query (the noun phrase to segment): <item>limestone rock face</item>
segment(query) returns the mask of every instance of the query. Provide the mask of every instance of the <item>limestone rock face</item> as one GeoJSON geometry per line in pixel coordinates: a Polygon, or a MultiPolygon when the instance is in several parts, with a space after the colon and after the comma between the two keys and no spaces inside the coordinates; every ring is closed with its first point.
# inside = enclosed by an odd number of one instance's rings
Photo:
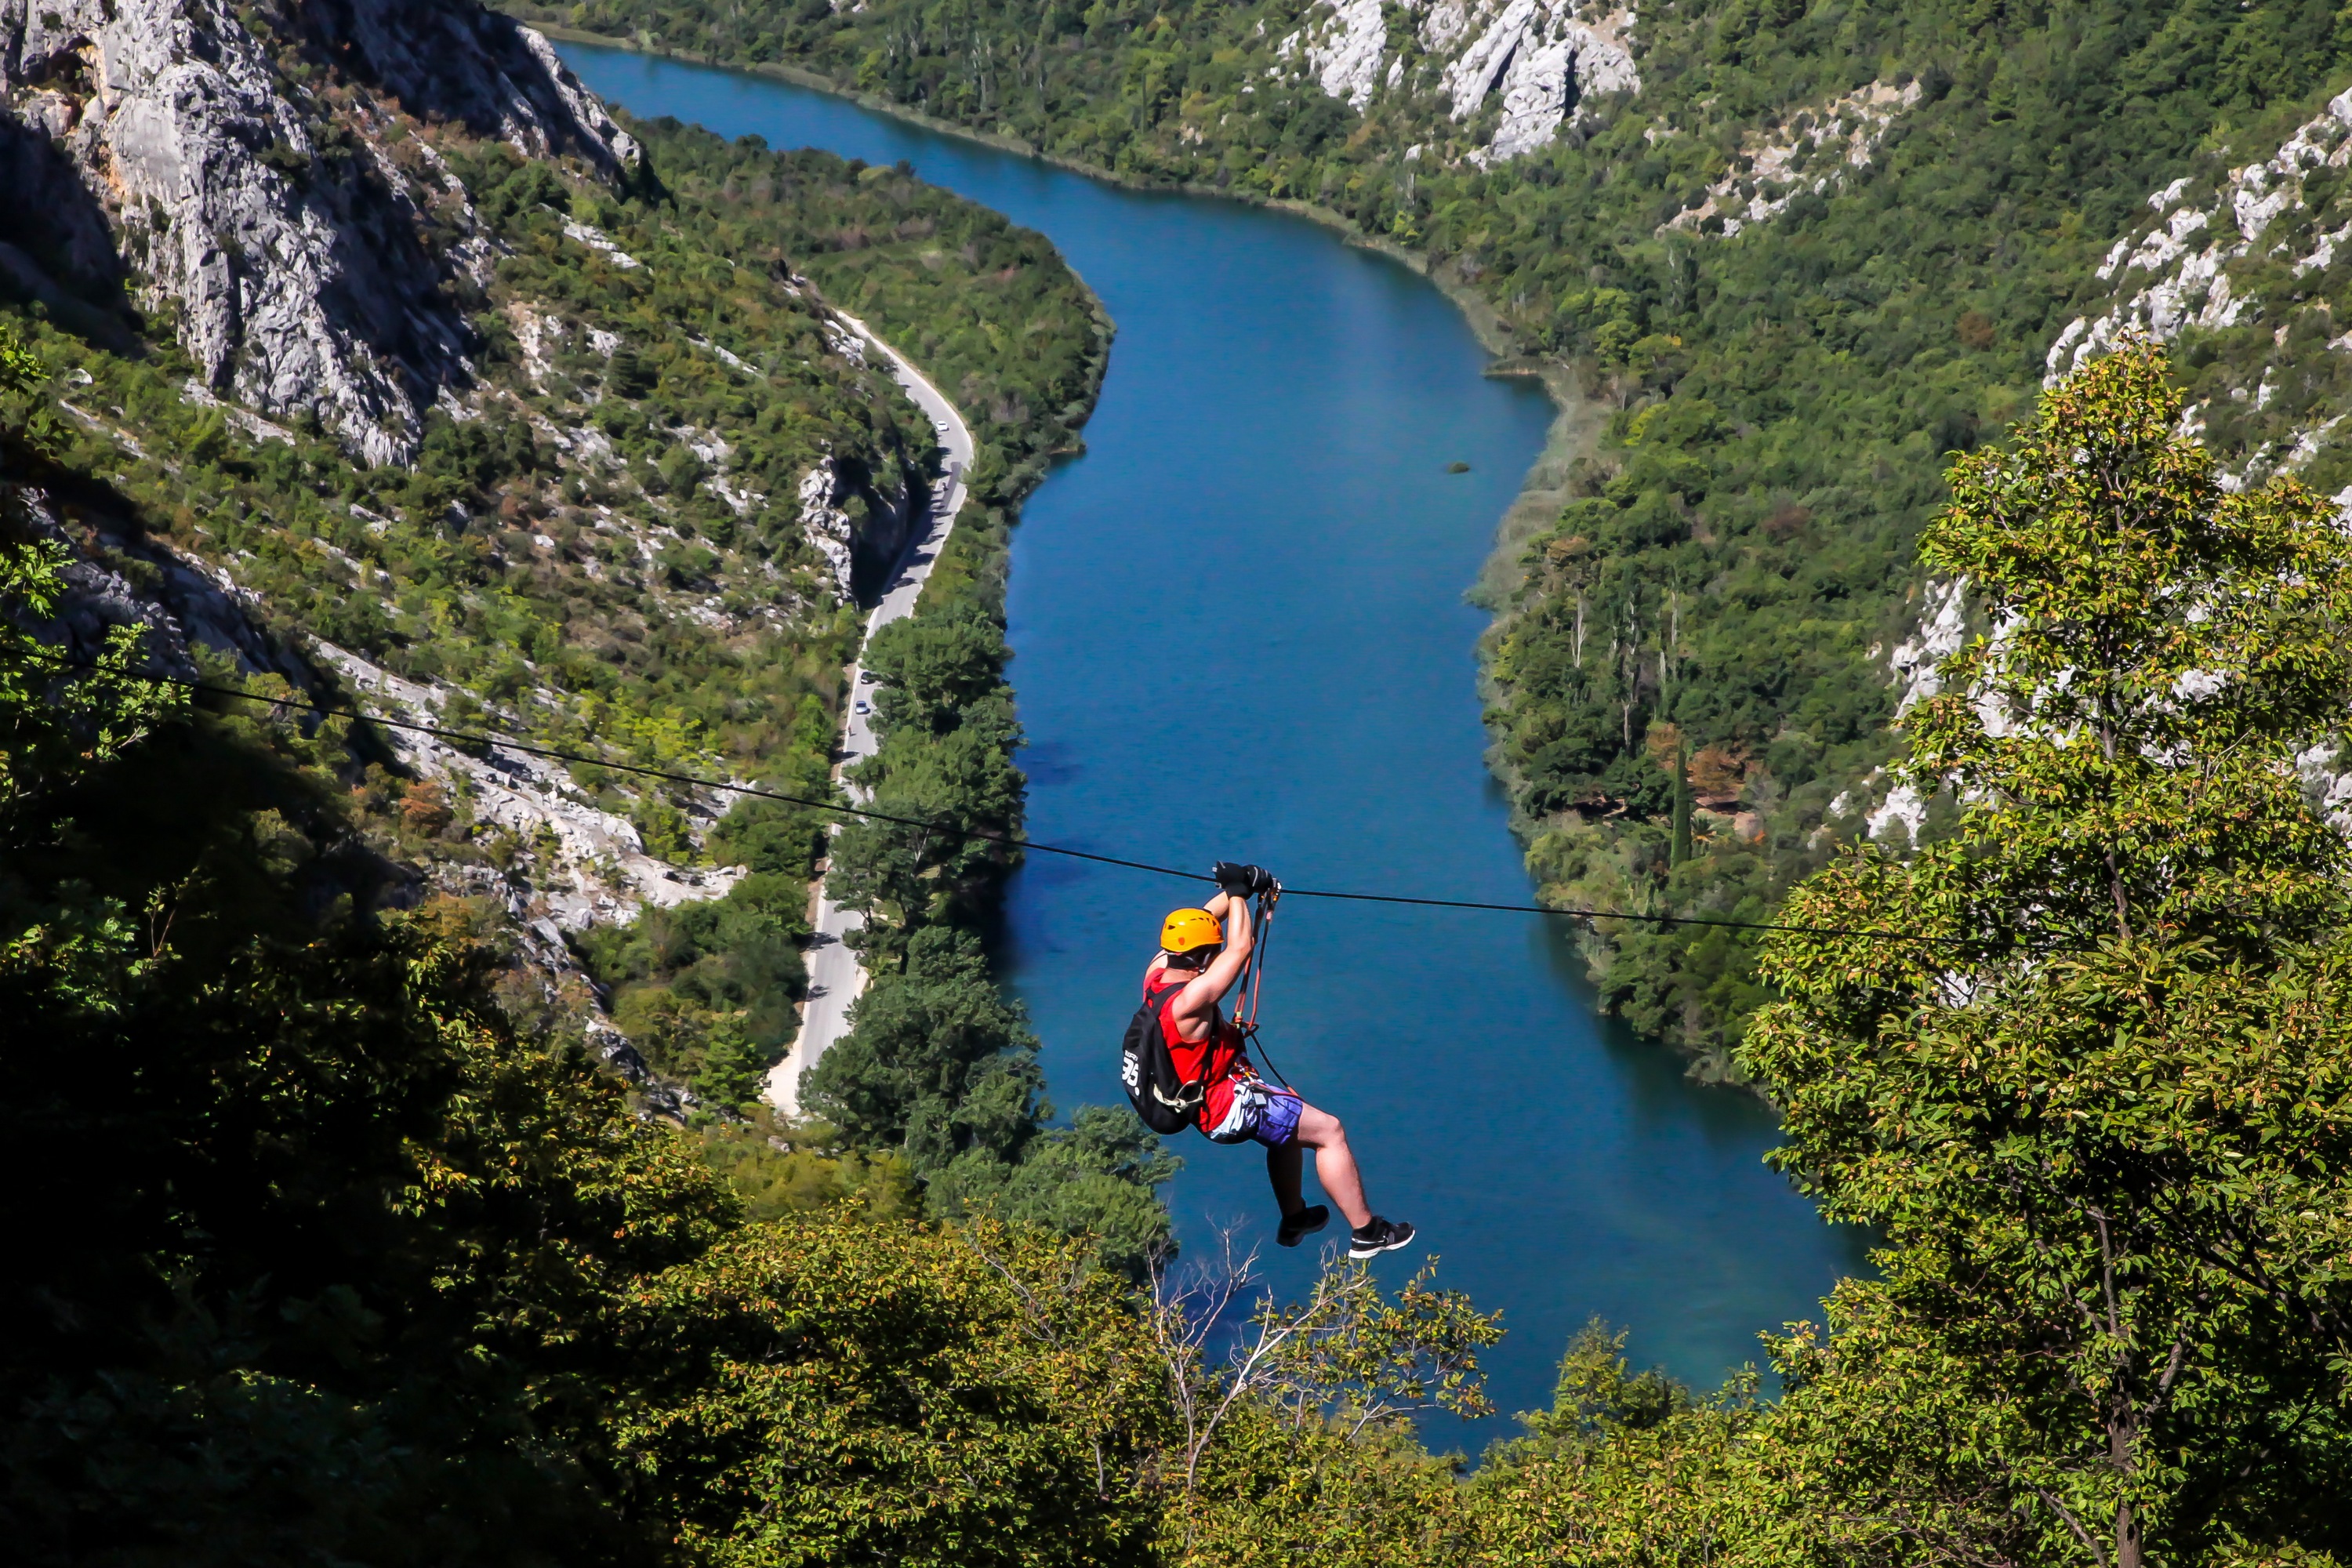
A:
{"type": "Polygon", "coordinates": [[[387,152],[401,116],[462,121],[534,156],[572,154],[610,177],[632,168],[637,151],[535,33],[465,0],[288,0],[235,8],[227,0],[0,0],[0,81],[9,99],[0,160],[46,175],[72,211],[50,220],[52,262],[103,269],[89,253],[98,226],[109,229],[139,303],[169,318],[213,390],[275,416],[312,415],[371,463],[403,461],[415,451],[421,412],[445,385],[465,379],[470,334],[451,286],[488,263],[478,247],[445,237],[472,227],[462,191],[387,152]],[[285,73],[284,60],[324,54],[359,90],[324,98],[285,73]]]}
{"type": "Polygon", "coordinates": [[[418,117],[462,121],[478,134],[495,134],[530,157],[576,155],[611,177],[633,174],[640,156],[637,146],[562,62],[543,35],[467,0],[305,0],[300,14],[348,76],[380,87],[418,117]]]}
{"type": "Polygon", "coordinates": [[[833,459],[825,458],[803,476],[798,493],[800,523],[806,537],[825,560],[831,583],[838,597],[845,601],[851,597],[856,534],[853,519],[841,502],[847,499],[833,459]]]}
{"type": "Polygon", "coordinates": [[[1307,43],[1307,55],[1319,85],[1328,96],[1344,100],[1360,111],[1368,106],[1380,81],[1387,32],[1381,0],[1339,0],[1333,6],[1333,26],[1327,34],[1307,43]]]}
{"type": "Polygon", "coordinates": [[[887,574],[909,542],[923,514],[919,498],[901,488],[885,488],[873,478],[846,473],[835,458],[826,458],[804,473],[798,489],[799,516],[803,533],[826,562],[831,584],[840,599],[851,600],[857,586],[887,574]]]}
{"type": "Polygon", "coordinates": [[[1671,230],[1733,237],[1746,227],[1771,221],[1802,195],[1831,193],[1873,164],[1878,149],[1897,120],[1922,100],[1923,88],[1915,79],[1906,82],[1875,81],[1839,96],[1788,113],[1783,123],[1746,140],[1732,168],[1708,187],[1703,202],[1685,208],[1655,230],[1661,236],[1671,230]]]}
{"type": "Polygon", "coordinates": [[[1445,69],[1442,80],[1453,101],[1453,117],[1459,121],[1475,114],[1492,93],[1501,95],[1501,118],[1488,144],[1471,154],[1472,161],[1486,167],[1549,145],[1582,99],[1601,93],[1639,91],[1640,79],[1629,47],[1633,18],[1630,8],[1601,13],[1565,3],[1512,0],[1495,15],[1485,5],[1463,5],[1459,0],[1444,0],[1424,25],[1424,38],[1440,32],[1454,37],[1475,30],[1475,36],[1445,69]]]}
{"type": "MultiPolygon", "coordinates": [[[[2305,289],[2312,291],[2311,317],[2328,322],[2329,303],[2317,284],[2352,247],[2352,222],[2325,226],[2334,209],[2317,181],[2352,166],[2352,91],[2345,91],[2284,136],[2273,153],[2233,167],[2217,160],[2147,195],[2143,215],[2123,228],[2095,274],[2110,292],[2087,313],[2074,317],[2047,350],[2045,386],[2137,337],[2169,344],[2191,330],[2214,335],[2259,324],[2284,353],[2254,362],[2249,382],[2227,387],[2221,407],[2238,405],[2235,454],[2218,477],[2224,489],[2235,490],[2307,469],[2324,451],[2344,446],[2352,415],[2327,363],[2352,352],[2352,332],[2329,332],[2326,360],[2300,359],[2290,342],[2291,324],[2301,320],[2305,289]]],[[[2182,433],[2201,438],[2218,410],[2211,389],[2182,410],[2182,433]]],[[[2331,497],[2347,526],[2352,526],[2352,484],[2331,497]]]]}
{"type": "Polygon", "coordinates": [[[2100,317],[2075,317],[2048,352],[2046,385],[2089,363],[2134,332],[2168,343],[2190,327],[2217,331],[2237,326],[2249,302],[2233,293],[2227,266],[2256,250],[2290,261],[2296,277],[2326,270],[2352,236],[2352,226],[2318,235],[2299,256],[2293,226],[2273,221],[2305,210],[2300,184],[2307,171],[2352,164],[2352,90],[2333,98],[2319,114],[2294,131],[2273,155],[2228,171],[2215,191],[2200,201],[2182,199],[2192,180],[2185,176],[2147,196],[2148,216],[2116,240],[2095,276],[2118,287],[2116,299],[2100,317]]]}
{"type": "Polygon", "coordinates": [[[1637,94],[1642,84],[1633,48],[1635,15],[1631,5],[1610,6],[1591,0],[1395,0],[1405,17],[1419,16],[1412,35],[1419,47],[1391,52],[1390,20],[1381,0],[1316,0],[1302,28],[1282,39],[1276,49],[1286,68],[1304,72],[1327,94],[1363,111],[1379,97],[1433,89],[1446,97],[1454,121],[1468,121],[1499,98],[1494,130],[1466,157],[1484,168],[1548,146],[1571,123],[1585,101],[1606,94],[1637,94]]]}

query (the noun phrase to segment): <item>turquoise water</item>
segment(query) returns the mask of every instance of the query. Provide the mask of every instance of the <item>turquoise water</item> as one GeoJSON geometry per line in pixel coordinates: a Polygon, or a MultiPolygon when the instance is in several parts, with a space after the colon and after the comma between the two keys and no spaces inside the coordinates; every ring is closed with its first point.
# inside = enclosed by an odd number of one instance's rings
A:
{"type": "MultiPolygon", "coordinates": [[[[1487,357],[1454,306],[1412,271],[1299,218],[1212,199],[1131,192],[903,123],[774,79],[567,45],[564,54],[593,89],[634,110],[917,170],[1049,236],[1107,303],[1119,333],[1086,457],[1063,465],[1029,502],[1015,544],[1009,610],[1034,838],[1169,865],[1255,859],[1297,886],[1517,902],[1531,892],[1483,754],[1474,651],[1485,617],[1462,598],[1546,430],[1550,406],[1533,384],[1483,376],[1487,357]]],[[[1487,1362],[1504,1413],[1543,1405],[1566,1340],[1593,1315],[1632,1330],[1629,1354],[1706,1385],[1759,1354],[1754,1333],[1803,1315],[1859,1252],[1760,1163],[1774,1121],[1751,1098],[1685,1083],[1673,1057],[1595,1017],[1562,931],[1538,918],[1289,900],[1277,914],[1265,1035],[1280,1071],[1349,1127],[1376,1209],[1416,1223],[1444,1281],[1503,1311],[1509,1335],[1487,1362]]],[[[1141,873],[1036,857],[1010,888],[1006,973],[1032,1013],[1060,1104],[1118,1102],[1117,1045],[1165,910],[1199,895],[1141,873]]],[[[1277,1252],[1260,1152],[1181,1139],[1188,1167],[1167,1192],[1183,1242],[1197,1258],[1221,1225],[1264,1249],[1270,1282],[1294,1292],[1312,1269],[1312,1251],[1277,1252]]],[[[1429,1436],[1477,1448],[1507,1425],[1435,1422],[1429,1436]]],[[[1420,1246],[1378,1265],[1393,1284],[1419,1265],[1420,1246]]]]}

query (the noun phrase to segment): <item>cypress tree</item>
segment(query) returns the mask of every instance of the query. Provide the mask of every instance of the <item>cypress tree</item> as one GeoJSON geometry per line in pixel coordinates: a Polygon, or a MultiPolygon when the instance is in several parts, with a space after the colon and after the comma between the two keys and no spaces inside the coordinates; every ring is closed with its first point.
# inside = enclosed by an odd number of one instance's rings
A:
{"type": "Polygon", "coordinates": [[[1689,761],[1687,740],[1677,741],[1675,768],[1670,866],[1678,867],[1688,861],[1692,854],[1692,798],[1688,777],[1689,761]]]}

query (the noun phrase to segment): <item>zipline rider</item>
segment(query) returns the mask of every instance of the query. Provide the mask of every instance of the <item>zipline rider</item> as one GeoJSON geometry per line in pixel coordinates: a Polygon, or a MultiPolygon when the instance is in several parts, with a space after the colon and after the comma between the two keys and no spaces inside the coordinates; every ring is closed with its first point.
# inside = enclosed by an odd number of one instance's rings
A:
{"type": "Polygon", "coordinates": [[[1202,908],[1177,909],[1162,922],[1161,949],[1144,973],[1145,1005],[1157,1006],[1162,1034],[1180,1079],[1206,1087],[1195,1125],[1217,1142],[1259,1142],[1267,1149],[1267,1173],[1283,1215],[1276,1240],[1286,1248],[1326,1226],[1330,1214],[1324,1205],[1307,1206],[1302,1199],[1303,1147],[1316,1150],[1318,1180],[1353,1226],[1349,1256],[1359,1260],[1410,1244],[1415,1234],[1412,1225],[1381,1218],[1369,1209],[1357,1165],[1339,1119],[1306,1103],[1296,1091],[1269,1085],[1251,1068],[1243,1033],[1218,1007],[1246,971],[1256,941],[1248,899],[1276,886],[1263,868],[1225,863],[1214,868],[1222,889],[1202,908]]]}

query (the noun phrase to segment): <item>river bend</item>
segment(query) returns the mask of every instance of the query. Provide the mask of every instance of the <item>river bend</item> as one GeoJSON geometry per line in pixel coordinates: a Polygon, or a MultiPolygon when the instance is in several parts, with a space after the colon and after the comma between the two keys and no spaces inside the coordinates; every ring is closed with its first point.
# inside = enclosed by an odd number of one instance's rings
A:
{"type": "MultiPolygon", "coordinates": [[[[1523,902],[1530,893],[1500,793],[1485,770],[1474,648],[1485,618],[1462,598],[1544,436],[1550,410],[1536,385],[1484,376],[1486,356],[1455,308],[1421,277],[1301,218],[1214,199],[1133,192],[902,122],[779,80],[569,44],[563,53],[591,87],[633,110],[917,170],[1049,236],[1101,297],[1120,329],[1085,458],[1063,465],[1029,501],[1014,546],[1009,615],[1034,837],[1169,864],[1257,859],[1297,885],[1523,902]]],[[[1350,1127],[1376,1209],[1418,1224],[1446,1282],[1504,1311],[1509,1336],[1487,1361],[1505,1413],[1544,1405],[1566,1340],[1594,1315],[1631,1330],[1630,1355],[1706,1385],[1759,1354],[1755,1332],[1803,1315],[1858,1252],[1761,1163],[1774,1123],[1755,1100],[1684,1082],[1676,1059],[1596,1017],[1562,931],[1538,918],[1294,900],[1278,913],[1265,1035],[1279,1069],[1350,1127]]],[[[1037,858],[1010,887],[1004,972],[1034,1016],[1053,1094],[1062,1105],[1118,1102],[1117,1043],[1173,888],[1131,871],[1037,858]]],[[[1183,1242],[1198,1253],[1223,1225],[1265,1249],[1276,1288],[1296,1290],[1313,1259],[1272,1248],[1273,1210],[1257,1152],[1187,1138],[1169,1199],[1183,1242]]],[[[1475,1449],[1508,1426],[1445,1422],[1429,1437],[1475,1449]]],[[[1419,1248],[1379,1264],[1393,1284],[1415,1268],[1419,1248]]]]}

